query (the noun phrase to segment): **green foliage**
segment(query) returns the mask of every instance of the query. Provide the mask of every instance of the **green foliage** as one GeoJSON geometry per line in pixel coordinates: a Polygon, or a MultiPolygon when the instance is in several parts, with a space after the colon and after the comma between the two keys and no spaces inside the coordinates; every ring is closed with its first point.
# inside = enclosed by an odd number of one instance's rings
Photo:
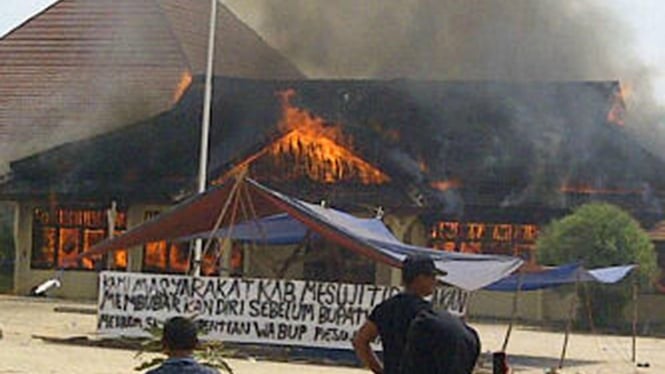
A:
{"type": "Polygon", "coordinates": [[[537,254],[539,263],[546,265],[557,265],[579,261],[589,268],[628,264],[634,263],[640,266],[639,272],[647,279],[655,275],[657,271],[656,256],[653,245],[648,235],[631,215],[616,206],[604,203],[590,203],[582,206],[575,210],[572,214],[550,223],[543,231],[537,243],[537,254]]]}
{"type": "MultiPolygon", "coordinates": [[[[577,208],[572,214],[550,223],[543,231],[537,243],[537,257],[540,264],[547,265],[558,265],[580,261],[585,267],[590,268],[629,264],[639,264],[639,278],[642,284],[648,287],[657,271],[656,256],[653,245],[648,235],[631,215],[617,207],[606,203],[590,203],[577,208]]],[[[587,285],[588,290],[580,293],[581,299],[579,313],[580,321],[584,321],[587,326],[591,325],[588,317],[590,313],[596,326],[609,327],[618,327],[623,324],[623,311],[630,298],[631,287],[628,281],[621,284],[604,286],[595,284],[587,285]]]]}
{"type": "MultiPolygon", "coordinates": [[[[222,342],[206,342],[200,344],[193,353],[193,357],[202,364],[222,371],[223,373],[234,374],[233,370],[226,360],[227,356],[233,354],[233,352],[225,348],[222,342]]],[[[145,330],[150,336],[147,340],[142,343],[140,348],[135,357],[140,359],[145,353],[152,352],[160,352],[162,347],[163,323],[145,330]]],[[[164,357],[157,357],[143,362],[134,368],[135,371],[142,371],[154,368],[162,364],[167,359],[164,357]]],[[[195,319],[195,316],[190,318],[195,319]]]]}

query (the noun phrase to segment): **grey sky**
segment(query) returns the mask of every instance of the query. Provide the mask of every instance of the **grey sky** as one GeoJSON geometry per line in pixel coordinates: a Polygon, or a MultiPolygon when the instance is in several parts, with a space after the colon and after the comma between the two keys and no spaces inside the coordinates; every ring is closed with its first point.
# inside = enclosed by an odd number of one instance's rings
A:
{"type": "Polygon", "coordinates": [[[665,24],[662,17],[665,13],[665,1],[659,0],[613,0],[603,2],[623,17],[626,23],[634,33],[636,44],[633,48],[649,68],[653,69],[653,75],[655,92],[661,103],[665,105],[665,24]]]}
{"type": "Polygon", "coordinates": [[[0,3],[0,37],[5,36],[3,35],[17,27],[34,15],[42,11],[58,0],[2,0],[0,3]]]}
{"type": "MultiPolygon", "coordinates": [[[[606,6],[608,11],[616,12],[634,33],[635,45],[625,47],[627,51],[635,50],[637,54],[652,71],[656,95],[661,103],[665,104],[665,22],[662,22],[662,17],[665,12],[665,1],[659,0],[605,0],[601,3],[606,6]]],[[[41,12],[58,0],[0,0],[0,37],[17,27],[37,13],[41,12]]],[[[240,13],[238,15],[251,25],[256,22],[251,13],[244,14],[240,13]]],[[[230,1],[231,8],[236,1],[230,1]]]]}

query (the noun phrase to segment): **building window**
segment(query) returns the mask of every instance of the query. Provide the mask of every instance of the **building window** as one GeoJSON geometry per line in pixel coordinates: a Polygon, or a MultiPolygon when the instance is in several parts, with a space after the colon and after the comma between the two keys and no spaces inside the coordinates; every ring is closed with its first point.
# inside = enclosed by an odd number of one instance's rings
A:
{"type": "Polygon", "coordinates": [[[535,257],[533,253],[539,230],[537,225],[529,224],[495,223],[477,222],[440,221],[433,225],[430,235],[430,246],[443,250],[459,252],[499,254],[519,256],[528,263],[535,263],[535,257]]]}
{"type": "Polygon", "coordinates": [[[239,243],[235,242],[232,245],[229,262],[229,275],[233,277],[241,277],[244,273],[244,265],[245,261],[244,250],[243,246],[239,243]]]}
{"type": "MultiPolygon", "coordinates": [[[[220,248],[221,242],[218,240],[213,242],[210,249],[205,253],[202,259],[201,270],[201,274],[207,276],[220,276],[220,268],[219,266],[222,255],[220,248]]],[[[244,247],[242,243],[237,241],[232,241],[231,244],[229,259],[229,265],[226,273],[232,277],[241,277],[244,273],[244,266],[245,260],[244,251],[244,247]]]]}
{"type": "MultiPolygon", "coordinates": [[[[143,264],[142,268],[144,272],[182,274],[186,274],[189,269],[190,263],[189,253],[190,255],[189,242],[175,243],[171,243],[164,241],[148,243],[144,246],[143,257],[143,264]]],[[[146,211],[144,215],[144,220],[147,221],[159,215],[160,211],[146,211]]]]}
{"type": "MultiPolygon", "coordinates": [[[[123,249],[114,252],[109,255],[99,255],[76,261],[76,257],[89,250],[92,246],[108,237],[108,231],[107,210],[103,208],[93,209],[70,207],[59,207],[52,209],[39,207],[33,210],[33,246],[31,254],[31,267],[37,269],[48,269],[59,268],[71,270],[100,270],[104,269],[127,270],[127,251],[123,249]]],[[[121,235],[126,229],[126,211],[118,210],[116,218],[114,235],[121,235]]]]}
{"type": "MultiPolygon", "coordinates": [[[[193,242],[172,242],[161,241],[146,244],[144,247],[143,262],[143,271],[156,273],[185,274],[189,271],[192,252],[193,242]]],[[[204,255],[201,264],[201,274],[207,276],[215,276],[220,274],[218,265],[221,254],[219,249],[220,241],[214,241],[212,245],[204,255]]],[[[242,275],[244,260],[242,244],[233,242],[232,244],[229,273],[232,277],[242,275]]],[[[161,212],[157,211],[147,211],[144,217],[146,221],[155,217],[161,212]]]]}
{"type": "Polygon", "coordinates": [[[189,243],[169,243],[162,241],[158,242],[149,243],[144,246],[144,252],[143,271],[149,272],[180,274],[185,274],[189,269],[189,243]]]}

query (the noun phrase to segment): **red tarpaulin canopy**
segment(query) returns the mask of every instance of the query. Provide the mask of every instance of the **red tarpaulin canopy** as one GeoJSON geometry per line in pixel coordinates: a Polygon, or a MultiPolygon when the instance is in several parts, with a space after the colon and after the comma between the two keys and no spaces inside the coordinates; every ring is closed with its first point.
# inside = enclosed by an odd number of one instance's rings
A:
{"type": "Polygon", "coordinates": [[[448,273],[442,280],[468,290],[478,289],[507,276],[523,263],[520,259],[506,256],[465,254],[439,251],[405,244],[390,235],[361,227],[353,216],[336,210],[311,204],[283,195],[247,178],[238,178],[224,183],[182,202],[166,212],[147,222],[131,229],[122,235],[99,243],[79,257],[93,256],[124,248],[129,248],[161,240],[171,241],[205,232],[209,232],[247,220],[263,218],[278,213],[288,214],[322,237],[343,247],[354,251],[373,260],[397,267],[401,266],[401,261],[410,253],[423,253],[432,257],[438,267],[448,273]]]}

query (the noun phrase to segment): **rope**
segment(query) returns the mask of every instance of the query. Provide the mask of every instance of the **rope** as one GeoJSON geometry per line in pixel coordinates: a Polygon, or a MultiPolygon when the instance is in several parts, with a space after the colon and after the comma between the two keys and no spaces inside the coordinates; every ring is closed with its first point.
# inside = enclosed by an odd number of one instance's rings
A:
{"type": "Polygon", "coordinates": [[[311,235],[311,231],[307,230],[307,231],[303,239],[289,256],[283,263],[282,266],[276,274],[279,279],[283,278],[290,267],[294,264],[296,260],[301,254],[304,250],[308,242],[311,235]]]}
{"type": "MultiPolygon", "coordinates": [[[[258,217],[252,208],[252,217],[248,213],[248,205],[250,209],[253,207],[251,197],[247,186],[243,184],[243,187],[240,192],[240,197],[241,209],[244,215],[246,220],[251,220],[254,224],[257,229],[260,233],[263,244],[267,241],[267,234],[264,229],[263,226],[258,223],[258,217]],[[245,198],[247,201],[247,207],[245,204],[245,198]]],[[[255,241],[252,242],[255,244],[255,241]]]]}
{"type": "Polygon", "coordinates": [[[236,216],[238,205],[240,198],[235,197],[233,207],[231,213],[231,223],[229,227],[228,234],[223,238],[221,243],[216,261],[219,261],[223,253],[224,249],[231,239],[236,220],[236,216]]]}
{"type": "MultiPolygon", "coordinates": [[[[248,208],[245,203],[244,194],[248,195],[245,197],[248,201],[247,204],[249,204],[251,200],[248,189],[246,185],[244,185],[240,192],[240,207],[243,214],[246,220],[251,220],[257,229],[261,234],[262,238],[265,242],[267,236],[262,226],[258,224],[258,217],[254,216],[250,217],[248,212],[248,208]]],[[[273,272],[273,270],[261,262],[261,260],[257,261],[256,258],[253,258],[253,262],[259,265],[268,271],[273,272]]],[[[258,249],[255,239],[249,242],[249,243],[253,252],[258,249]]]]}
{"type": "Polygon", "coordinates": [[[202,257],[208,252],[212,245],[215,234],[219,229],[222,223],[228,209],[239,187],[244,179],[246,173],[246,169],[241,170],[239,175],[236,176],[235,182],[223,206],[216,222],[209,234],[206,244],[202,253],[202,257]]]}
{"type": "MultiPolygon", "coordinates": [[[[248,190],[246,190],[247,198],[247,200],[251,214],[254,219],[258,219],[258,216],[252,200],[248,190]]],[[[267,235],[263,231],[264,239],[263,244],[263,248],[265,251],[266,247],[265,240],[267,235]]],[[[272,271],[273,273],[274,275],[274,271],[272,271]]]]}

